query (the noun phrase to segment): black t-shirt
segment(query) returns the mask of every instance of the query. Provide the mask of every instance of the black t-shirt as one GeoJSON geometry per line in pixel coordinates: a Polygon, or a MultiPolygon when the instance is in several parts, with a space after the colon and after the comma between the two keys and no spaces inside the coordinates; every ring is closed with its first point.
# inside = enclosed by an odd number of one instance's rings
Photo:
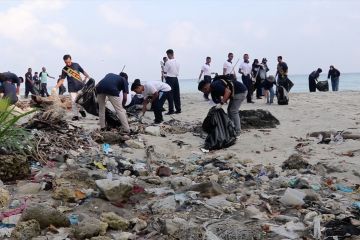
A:
{"type": "Polygon", "coordinates": [[[32,73],[31,72],[27,72],[25,75],[25,82],[26,84],[30,84],[31,86],[32,82],[32,73]]]}
{"type": "Polygon", "coordinates": [[[5,72],[1,74],[4,76],[4,80],[7,81],[9,81],[17,85],[18,86],[20,86],[21,81],[19,77],[15,74],[10,72],[5,72]]]}
{"type": "Polygon", "coordinates": [[[309,76],[309,80],[315,81],[314,80],[318,79],[319,75],[320,75],[319,72],[315,71],[313,71],[309,76]]]}
{"type": "Polygon", "coordinates": [[[120,92],[122,91],[125,93],[129,93],[128,84],[128,83],[125,78],[124,78],[117,74],[112,73],[108,73],[97,85],[96,88],[96,92],[99,94],[104,94],[112,96],[119,96],[120,92]]]}
{"type": "Polygon", "coordinates": [[[61,79],[63,79],[67,78],[68,84],[68,91],[71,92],[77,92],[81,90],[84,86],[84,83],[81,78],[80,73],[83,73],[84,75],[84,71],[82,67],[77,63],[73,63],[69,66],[65,66],[62,70],[61,79]]]}
{"type": "MultiPolygon", "coordinates": [[[[215,80],[211,83],[210,87],[211,91],[211,96],[214,102],[216,103],[220,102],[220,98],[225,95],[225,89],[228,88],[229,88],[230,91],[232,91],[232,87],[228,87],[227,83],[222,80],[215,80]]],[[[240,82],[235,80],[231,81],[234,85],[234,94],[237,94],[246,92],[247,90],[246,86],[240,82]]]]}
{"type": "Polygon", "coordinates": [[[4,93],[3,98],[7,98],[10,102],[10,104],[13,104],[17,102],[18,100],[18,98],[16,94],[16,88],[15,84],[8,82],[2,82],[0,88],[0,92],[2,92],[4,93]]]}

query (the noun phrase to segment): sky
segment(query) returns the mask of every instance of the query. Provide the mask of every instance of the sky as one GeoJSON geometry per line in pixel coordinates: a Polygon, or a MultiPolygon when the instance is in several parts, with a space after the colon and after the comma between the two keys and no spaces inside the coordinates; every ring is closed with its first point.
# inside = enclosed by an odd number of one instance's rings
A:
{"type": "Polygon", "coordinates": [[[212,71],[221,73],[223,64],[227,57],[228,52],[233,52],[235,62],[245,53],[249,53],[251,62],[256,58],[267,57],[271,73],[275,73],[277,55],[282,55],[289,68],[289,74],[308,74],[319,67],[326,71],[332,63],[342,72],[360,72],[360,27],[360,0],[330,0],[326,1],[314,0],[233,0],[120,0],[116,1],[96,0],[79,0],[75,1],[59,0],[29,0],[23,1],[11,0],[0,0],[0,71],[10,71],[23,76],[29,67],[38,72],[44,65],[50,75],[58,77],[64,64],[62,58],[64,54],[70,54],[74,62],[78,62],[94,79],[99,80],[110,72],[119,73],[124,66],[131,80],[137,78],[144,80],[160,80],[160,61],[168,48],[172,48],[180,65],[180,78],[186,79],[197,78],[207,55],[212,57],[212,71]]]}

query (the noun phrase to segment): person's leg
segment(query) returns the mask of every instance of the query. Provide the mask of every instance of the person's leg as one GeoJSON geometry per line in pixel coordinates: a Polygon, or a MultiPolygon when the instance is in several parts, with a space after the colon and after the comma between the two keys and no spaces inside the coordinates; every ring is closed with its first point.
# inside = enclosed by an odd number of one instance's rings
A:
{"type": "Polygon", "coordinates": [[[47,83],[44,83],[44,93],[48,98],[50,96],[47,89],[47,83]]]}
{"type": "Polygon", "coordinates": [[[174,113],[174,105],[173,88],[174,88],[172,78],[167,77],[166,79],[166,83],[170,86],[172,90],[170,92],[169,90],[168,97],[168,113],[174,113]]]}
{"type": "Polygon", "coordinates": [[[124,131],[129,133],[130,131],[130,130],[127,117],[126,114],[126,110],[123,108],[122,103],[121,97],[115,96],[108,96],[109,101],[110,101],[114,108],[121,123],[122,127],[124,131]]]}
{"type": "Polygon", "coordinates": [[[270,103],[270,101],[269,90],[265,90],[265,95],[266,103],[270,103]]]}
{"type": "Polygon", "coordinates": [[[246,79],[247,84],[246,86],[248,90],[247,93],[247,102],[251,103],[252,101],[253,89],[253,85],[252,80],[250,76],[246,76],[247,81],[246,79]]]}
{"type": "Polygon", "coordinates": [[[153,110],[155,118],[154,121],[156,123],[161,123],[163,121],[162,112],[162,107],[160,103],[160,98],[163,97],[163,92],[159,92],[159,96],[153,101],[153,110]]]}
{"type": "Polygon", "coordinates": [[[339,89],[339,77],[336,77],[335,80],[335,91],[338,91],[339,89]]]}
{"type": "Polygon", "coordinates": [[[180,113],[181,111],[181,107],[180,92],[179,83],[177,78],[174,78],[174,84],[173,84],[175,89],[174,89],[173,93],[174,101],[175,108],[177,113],[180,113]]]}
{"type": "Polygon", "coordinates": [[[97,99],[99,106],[99,122],[100,128],[104,128],[106,127],[105,116],[105,108],[106,102],[105,104],[106,96],[105,94],[99,94],[97,95],[97,99]]]}
{"type": "Polygon", "coordinates": [[[242,102],[243,102],[247,95],[246,91],[245,93],[235,94],[233,98],[230,101],[227,109],[229,117],[233,122],[234,123],[237,135],[240,135],[241,129],[240,117],[239,110],[242,102]]]}
{"type": "Polygon", "coordinates": [[[25,84],[25,98],[29,98],[28,97],[30,90],[30,85],[29,84],[25,84]]]}
{"type": "Polygon", "coordinates": [[[331,83],[332,91],[336,91],[335,88],[336,88],[335,85],[335,79],[333,78],[331,78],[331,83]]]}
{"type": "Polygon", "coordinates": [[[40,85],[40,93],[41,97],[44,97],[44,93],[43,84],[42,82],[40,85]]]}
{"type": "Polygon", "coordinates": [[[275,93],[274,95],[274,90],[272,86],[269,90],[270,94],[270,104],[274,103],[273,102],[274,97],[275,93]]]}
{"type": "Polygon", "coordinates": [[[70,96],[72,105],[72,109],[73,115],[74,117],[78,117],[79,112],[78,111],[78,107],[75,101],[76,101],[77,93],[78,92],[70,92],[70,96]]]}

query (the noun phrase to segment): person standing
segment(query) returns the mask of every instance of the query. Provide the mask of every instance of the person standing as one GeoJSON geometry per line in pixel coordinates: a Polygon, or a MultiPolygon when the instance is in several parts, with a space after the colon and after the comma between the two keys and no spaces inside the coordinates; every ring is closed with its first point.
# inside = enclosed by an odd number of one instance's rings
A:
{"type": "Polygon", "coordinates": [[[84,82],[89,78],[89,76],[84,70],[78,63],[72,62],[72,60],[71,56],[67,54],[63,56],[63,59],[65,63],[65,65],[62,70],[61,78],[60,80],[52,91],[52,93],[56,94],[56,89],[57,89],[64,83],[65,79],[66,78],[67,78],[68,86],[68,91],[70,94],[71,99],[72,103],[73,118],[71,119],[74,121],[78,121],[79,119],[78,113],[79,113],[83,116],[81,117],[86,117],[86,113],[81,106],[79,110],[75,101],[78,93],[84,86],[84,82]],[[85,77],[84,81],[82,79],[80,73],[82,73],[85,77]]]}
{"type": "Polygon", "coordinates": [[[34,88],[34,83],[32,73],[32,69],[30,68],[28,68],[28,72],[25,75],[25,98],[28,98],[29,93],[33,94],[31,95],[36,95],[34,88]]]}
{"type": "Polygon", "coordinates": [[[241,64],[240,63],[239,72],[242,76],[242,81],[245,86],[246,86],[247,90],[247,102],[250,103],[255,103],[252,101],[253,89],[253,83],[251,78],[252,66],[249,61],[249,56],[248,54],[244,54],[243,56],[243,60],[244,60],[241,64]]]}
{"type": "Polygon", "coordinates": [[[233,63],[232,62],[234,56],[233,53],[228,53],[228,58],[223,65],[223,75],[234,75],[230,78],[235,79],[236,79],[236,76],[233,63]]]}
{"type": "Polygon", "coordinates": [[[262,88],[261,83],[262,81],[260,75],[261,66],[258,60],[259,59],[254,59],[254,61],[252,65],[252,76],[255,81],[254,87],[256,88],[256,98],[259,99],[263,99],[261,98],[262,94],[262,88]]]}
{"type": "Polygon", "coordinates": [[[157,124],[161,123],[163,121],[162,110],[164,104],[166,100],[171,92],[171,88],[168,84],[158,81],[154,81],[146,82],[145,84],[141,84],[140,80],[136,78],[131,87],[131,91],[133,91],[137,93],[138,94],[142,94],[144,98],[142,112],[142,116],[144,115],[147,110],[147,105],[149,102],[149,97],[151,97],[151,103],[153,111],[155,116],[154,123],[157,124]]]}
{"type": "Polygon", "coordinates": [[[326,78],[331,79],[332,91],[338,91],[339,83],[340,71],[337,69],[332,65],[331,65],[329,70],[328,73],[328,77],[326,78]]]}
{"type": "Polygon", "coordinates": [[[161,80],[163,83],[166,78],[166,74],[164,73],[164,69],[166,61],[168,60],[167,57],[163,57],[163,59],[164,60],[160,61],[161,71],[161,80]]]}
{"type": "Polygon", "coordinates": [[[168,49],[166,52],[168,59],[165,64],[164,68],[164,72],[166,75],[166,82],[171,88],[171,90],[168,97],[169,107],[168,111],[165,115],[177,114],[181,113],[181,108],[180,91],[178,79],[179,71],[179,65],[177,61],[175,60],[174,56],[174,52],[172,49],[168,49]],[[176,111],[174,113],[174,104],[175,106],[176,111]]]}
{"type": "MultiPolygon", "coordinates": [[[[211,57],[206,57],[206,61],[204,65],[202,66],[201,71],[199,77],[199,83],[203,74],[204,76],[204,81],[210,83],[211,83],[212,78],[211,77],[211,69],[210,65],[211,61],[211,57]]],[[[204,99],[207,101],[209,101],[208,93],[204,93],[204,99]]]]}
{"type": "Polygon", "coordinates": [[[33,81],[34,85],[33,86],[36,90],[39,94],[41,89],[40,86],[40,82],[38,74],[38,72],[35,72],[33,76],[33,81]]]}
{"type": "Polygon", "coordinates": [[[288,65],[283,61],[282,56],[278,56],[277,60],[278,60],[276,76],[278,77],[277,80],[278,85],[282,86],[288,91],[289,91],[288,76],[288,65]]]}
{"type": "Polygon", "coordinates": [[[245,85],[238,81],[229,81],[218,79],[220,80],[215,80],[211,83],[205,82],[204,80],[199,82],[198,86],[198,90],[204,93],[211,93],[211,96],[214,102],[217,103],[217,108],[221,108],[223,104],[229,100],[229,102],[227,110],[229,118],[233,121],[236,131],[238,137],[241,131],[241,126],[239,110],[241,104],[247,96],[247,89],[245,85]]]}
{"type": "Polygon", "coordinates": [[[43,97],[48,97],[49,95],[47,88],[47,79],[48,77],[54,79],[55,79],[55,78],[51,76],[46,72],[46,68],[44,67],[42,67],[42,71],[39,76],[40,78],[41,88],[40,95],[43,97]]]}
{"type": "Polygon", "coordinates": [[[106,98],[111,102],[121,123],[121,125],[125,134],[129,134],[130,130],[126,114],[124,107],[127,101],[127,95],[129,91],[128,88],[128,83],[126,79],[117,74],[112,73],[108,73],[96,86],[96,90],[99,107],[99,123],[102,131],[106,129],[105,114],[106,98]],[[120,96],[119,96],[122,91],[122,101],[120,96]]]}
{"type": "Polygon", "coordinates": [[[314,71],[310,74],[308,78],[309,82],[309,88],[310,92],[316,92],[316,82],[319,77],[321,72],[323,71],[321,70],[323,69],[319,68],[318,69],[314,71]]]}

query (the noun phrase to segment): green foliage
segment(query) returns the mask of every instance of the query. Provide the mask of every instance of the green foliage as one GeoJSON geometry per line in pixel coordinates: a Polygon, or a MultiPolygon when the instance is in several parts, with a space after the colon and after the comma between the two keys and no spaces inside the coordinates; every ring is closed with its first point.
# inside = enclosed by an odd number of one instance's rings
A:
{"type": "Polygon", "coordinates": [[[0,151],[19,153],[24,153],[25,148],[29,146],[28,142],[30,138],[29,132],[24,129],[20,127],[16,126],[16,124],[21,118],[34,112],[35,110],[24,113],[20,113],[15,110],[13,106],[12,107],[7,99],[0,99],[0,151]]]}

